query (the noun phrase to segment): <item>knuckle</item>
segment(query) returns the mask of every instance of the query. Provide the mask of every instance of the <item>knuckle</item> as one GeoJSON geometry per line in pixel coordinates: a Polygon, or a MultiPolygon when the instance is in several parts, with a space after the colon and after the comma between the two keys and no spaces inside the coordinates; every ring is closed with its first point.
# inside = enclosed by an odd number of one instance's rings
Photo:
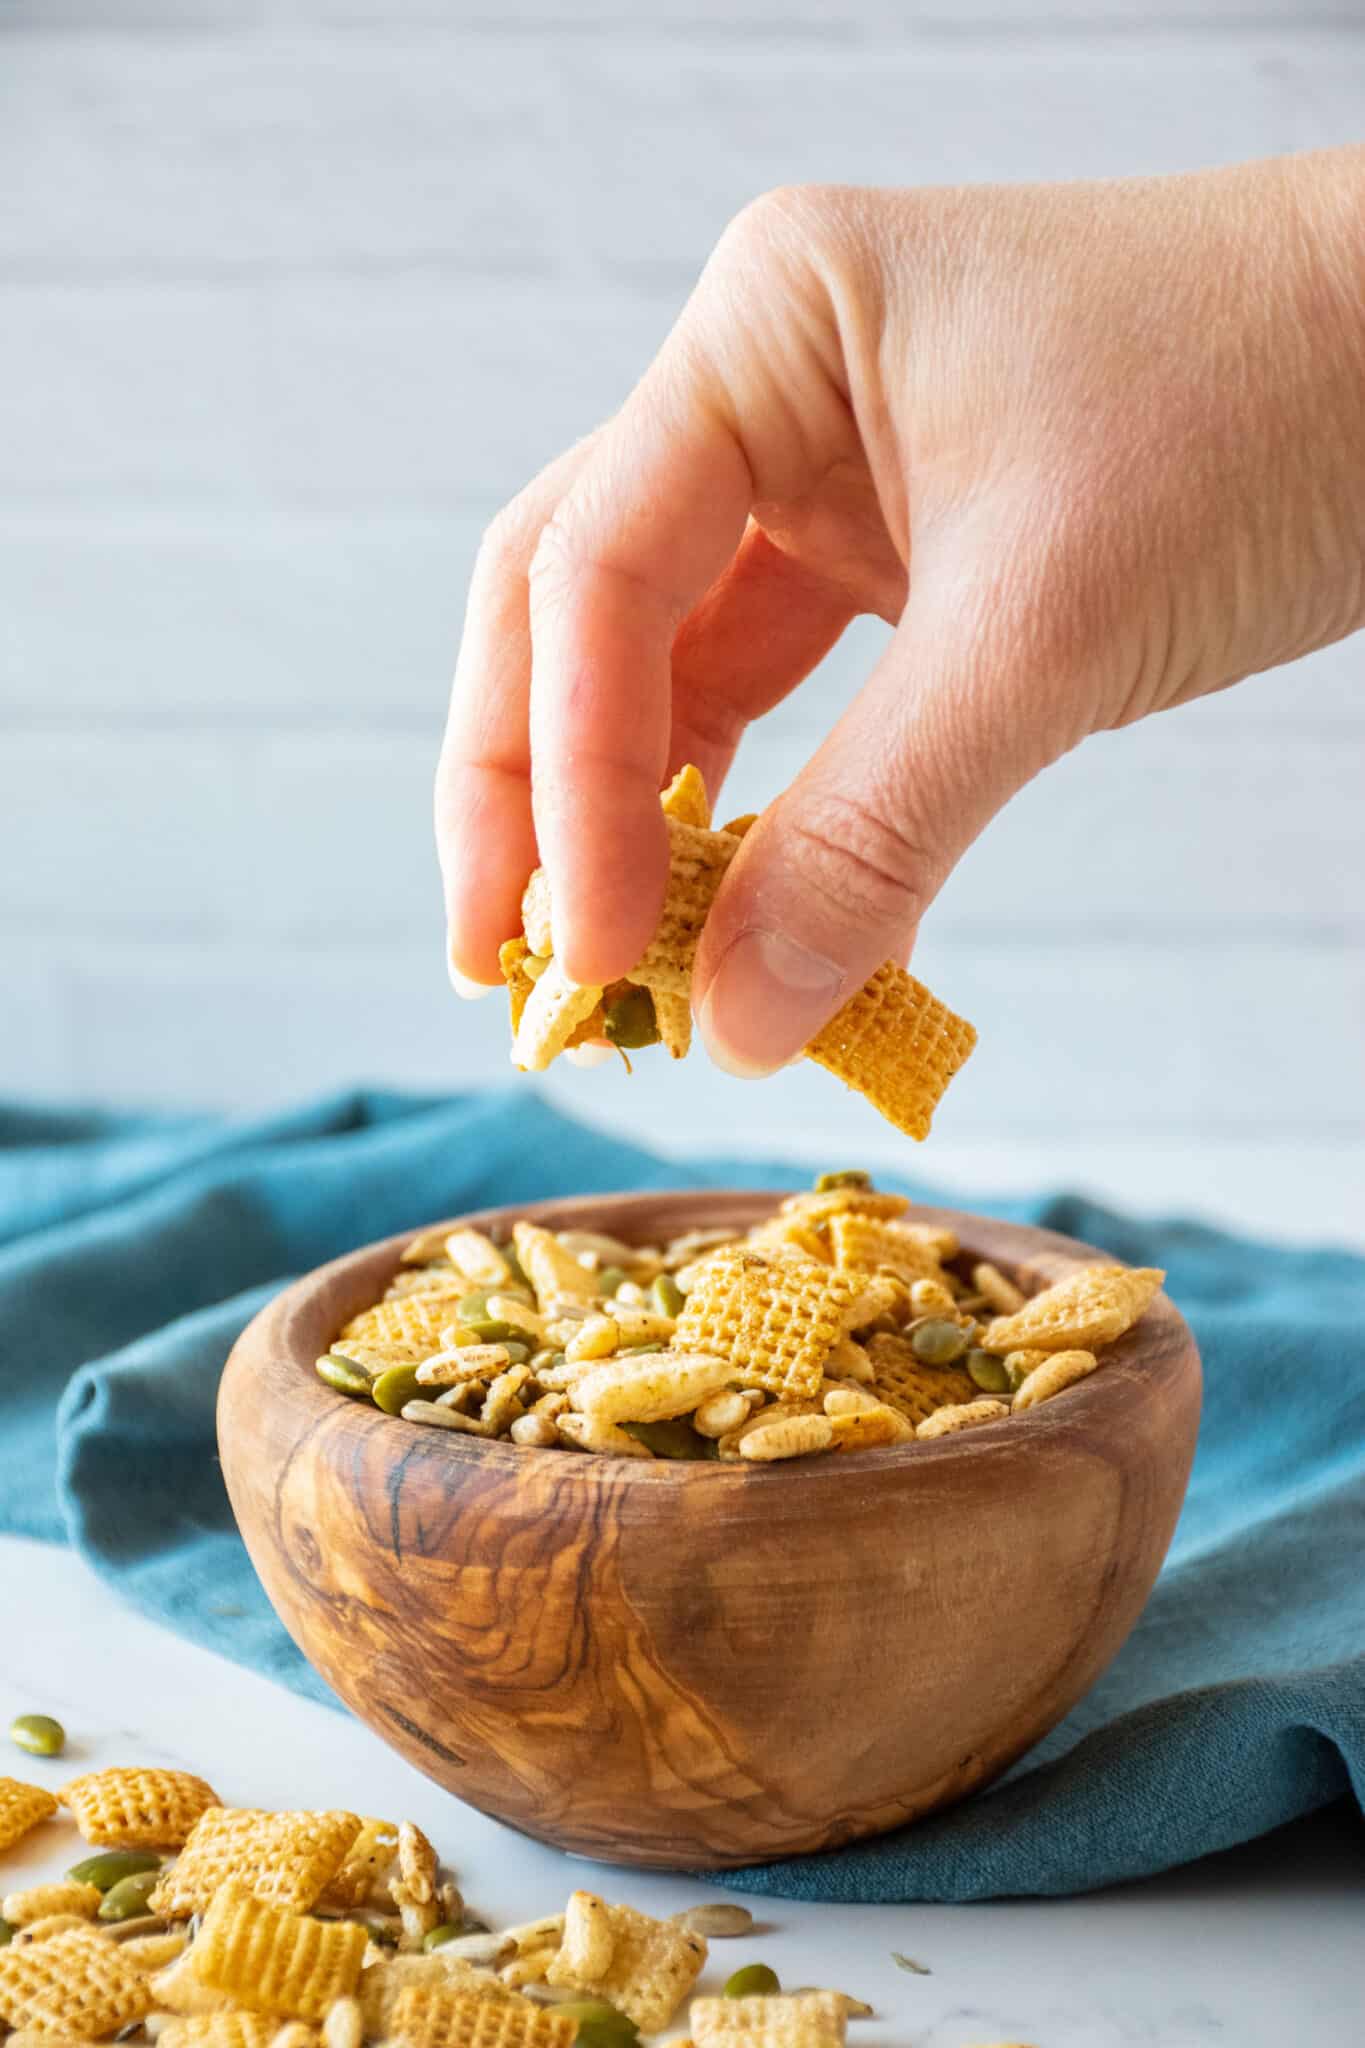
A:
{"type": "Polygon", "coordinates": [[[907,930],[919,920],[933,892],[936,864],[930,850],[911,830],[871,802],[842,793],[827,793],[788,823],[792,861],[800,866],[803,882],[830,904],[862,925],[907,930]]]}
{"type": "Polygon", "coordinates": [[[519,494],[497,512],[484,530],[478,547],[478,569],[484,573],[524,575],[534,555],[543,523],[543,513],[536,507],[531,493],[527,491],[519,494]]]}
{"type": "Polygon", "coordinates": [[[795,184],[776,187],[753,198],[731,219],[719,239],[712,261],[721,270],[737,269],[745,271],[789,258],[792,252],[823,240],[831,209],[829,187],[795,184]]]}

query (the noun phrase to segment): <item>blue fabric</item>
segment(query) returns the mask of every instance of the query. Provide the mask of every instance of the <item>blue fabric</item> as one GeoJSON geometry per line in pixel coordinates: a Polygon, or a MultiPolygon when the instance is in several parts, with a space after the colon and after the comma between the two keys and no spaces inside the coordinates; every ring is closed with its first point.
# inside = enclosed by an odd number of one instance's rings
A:
{"type": "MultiPolygon", "coordinates": [[[[495,1095],[424,1100],[372,1092],[337,1097],[245,1124],[198,1117],[140,1118],[0,1110],[0,1528],[77,1546],[94,1568],[139,1608],[194,1639],[335,1706],[273,1617],[236,1536],[215,1459],[212,1404],[224,1354],[249,1317],[290,1276],[355,1244],[476,1205],[616,1187],[802,1182],[793,1169],[717,1160],[684,1168],[567,1121],[523,1087],[495,1095]]],[[[974,1205],[1074,1234],[1137,1264],[1160,1264],[1202,1344],[1207,1404],[1190,1495],[1167,1566],[1142,1621],[1114,1666],[1069,1718],[997,1785],[954,1811],[872,1843],[733,1874],[726,1882],[752,1891],[872,1902],[1072,1891],[1146,1874],[1249,1838],[1343,1796],[1365,1805],[1365,1259],[1343,1252],[1263,1246],[1182,1222],[1138,1223],[1071,1196],[974,1205]]]]}

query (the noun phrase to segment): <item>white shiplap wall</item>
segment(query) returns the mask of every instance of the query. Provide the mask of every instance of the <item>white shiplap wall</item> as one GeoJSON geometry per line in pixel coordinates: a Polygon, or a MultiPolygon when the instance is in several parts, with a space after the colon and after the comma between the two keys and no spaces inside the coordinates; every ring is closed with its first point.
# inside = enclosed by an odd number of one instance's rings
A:
{"type": "MultiPolygon", "coordinates": [[[[759,189],[790,180],[941,181],[1157,171],[1360,138],[1365,100],[1365,0],[1104,0],[853,0],[0,0],[0,668],[7,770],[0,814],[0,1079],[17,1092],[252,1103],[360,1076],[442,1086],[505,1075],[502,1014],[448,997],[429,833],[429,779],[471,555],[486,517],[536,466],[612,408],[650,355],[725,219],[759,189]]],[[[1023,796],[961,868],[923,933],[922,971],[981,1025],[982,1049],[945,1110],[924,1170],[999,1179],[1049,1168],[1236,1209],[1245,1162],[1293,1143],[1300,1181],[1352,1187],[1365,1144],[1365,649],[1358,641],[1135,732],[1092,742],[1023,796]]],[[[555,1075],[563,1098],[658,1134],[686,1117],[688,1143],[887,1151],[870,1115],[848,1123],[834,1084],[807,1071],[747,1090],[694,1063],[685,1083],[642,1060],[635,1077],[555,1075]]],[[[777,789],[856,684],[881,629],[865,626],[745,751],[728,803],[744,809],[777,789]]]]}

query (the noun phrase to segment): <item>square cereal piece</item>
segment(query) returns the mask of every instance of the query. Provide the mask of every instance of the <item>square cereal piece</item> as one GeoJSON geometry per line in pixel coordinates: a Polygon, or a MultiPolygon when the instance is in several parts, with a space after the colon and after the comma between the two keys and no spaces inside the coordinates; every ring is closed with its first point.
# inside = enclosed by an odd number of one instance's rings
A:
{"type": "Polygon", "coordinates": [[[893,1125],[918,1141],[928,1136],[933,1112],[954,1075],[967,1060],[976,1042],[976,1029],[942,1004],[920,983],[892,962],[885,963],[809,1044],[805,1054],[866,1098],[893,1125]]]}
{"type": "Polygon", "coordinates": [[[464,1958],[450,1956],[439,1949],[430,1953],[390,1954],[363,1971],[358,1993],[361,2002],[364,2033],[367,2040],[387,2039],[394,2033],[394,2015],[399,1997],[410,1988],[446,1989],[500,2003],[517,1996],[497,1978],[477,1970],[464,1958]]]}
{"type": "Polygon", "coordinates": [[[908,1282],[923,1278],[942,1280],[943,1270],[938,1251],[911,1228],[895,1221],[879,1221],[849,1212],[833,1215],[827,1226],[837,1268],[867,1273],[885,1270],[908,1282]]]}
{"type": "Polygon", "coordinates": [[[813,1397],[820,1389],[825,1359],[848,1328],[848,1318],[863,1292],[861,1281],[792,1252],[773,1257],[744,1249],[724,1249],[702,1262],[676,1323],[674,1341],[678,1349],[728,1361],[743,1383],[781,1395],[813,1397]]]}
{"type": "Polygon", "coordinates": [[[413,1985],[401,1992],[393,2011],[390,2039],[404,2048],[571,2048],[577,2033],[577,2022],[511,1992],[499,2001],[451,1988],[413,1985]]]}
{"type": "Polygon", "coordinates": [[[84,1775],[62,1786],[59,1797],[72,1813],[85,1840],[95,1848],[150,1849],[180,1848],[204,1812],[219,1805],[216,1793],[204,1780],[190,1773],[171,1770],[116,1767],[84,1775]]]}
{"type": "Polygon", "coordinates": [[[869,1339],[866,1348],[874,1370],[873,1392],[886,1404],[916,1426],[938,1410],[973,1398],[977,1389],[965,1371],[951,1366],[935,1367],[919,1362],[906,1338],[880,1332],[869,1339]]]}
{"type": "Polygon", "coordinates": [[[125,1958],[108,1934],[83,1925],[67,1928],[29,1946],[13,1944],[0,1952],[0,2018],[11,2028],[34,2028],[49,2033],[90,2039],[112,2034],[142,2019],[152,2006],[149,1979],[125,1958]]]}
{"type": "Polygon", "coordinates": [[[254,2009],[287,2018],[321,2021],[334,2000],[354,1994],[359,1980],[368,1938],[365,1928],[354,1922],[325,1922],[266,1903],[237,1881],[218,1889],[191,1951],[200,1983],[254,2009]]]}
{"type": "Polygon", "coordinates": [[[161,2048],[267,2048],[278,2030],[279,2022],[275,2016],[261,2013],[233,2010],[178,2018],[166,2025],[157,2038],[161,2048]]]}
{"type": "Polygon", "coordinates": [[[379,1346],[392,1353],[393,1362],[419,1362],[440,1349],[439,1332],[454,1319],[455,1308],[468,1290],[462,1276],[452,1274],[449,1281],[421,1292],[383,1301],[352,1318],[333,1342],[336,1347],[344,1350],[359,1346],[379,1346]]]}
{"type": "Polygon", "coordinates": [[[10,1777],[0,1777],[0,1851],[9,1848],[41,1822],[50,1818],[58,1811],[58,1800],[47,1790],[10,1777]]]}
{"type": "Polygon", "coordinates": [[[182,1918],[208,1909],[220,1887],[233,1881],[243,1884],[257,1899],[301,1913],[311,1908],[338,1871],[361,1829],[359,1817],[343,1811],[303,1812],[272,1812],[213,1807],[200,1818],[175,1864],[166,1870],[148,1902],[148,1910],[165,1918],[182,1918]]]}
{"type": "Polygon", "coordinates": [[[653,991],[688,998],[694,963],[703,925],[725,873],[740,844],[738,838],[667,817],[670,863],[665,899],[656,931],[641,959],[626,978],[653,991]]]}
{"type": "Polygon", "coordinates": [[[842,2048],[846,2038],[846,2007],[838,1993],[814,1991],[787,1995],[695,1999],[690,2016],[695,2048],[842,2048]]]}
{"type": "Polygon", "coordinates": [[[1119,1265],[1097,1264],[1085,1267],[1029,1299],[1018,1312],[991,1320],[982,1339],[982,1347],[1000,1356],[1023,1348],[1049,1351],[1096,1350],[1115,1341],[1139,1320],[1161,1287],[1166,1275],[1160,1269],[1134,1269],[1119,1265]]]}
{"type": "Polygon", "coordinates": [[[820,1191],[806,1191],[785,1198],[779,1206],[779,1215],[795,1219],[813,1228],[822,1228],[837,1214],[853,1214],[880,1221],[889,1221],[902,1217],[910,1205],[909,1198],[903,1195],[850,1185],[820,1191]]]}
{"type": "Polygon", "coordinates": [[[627,1906],[608,1906],[591,1892],[572,1893],[566,1908],[564,1936],[558,1953],[547,1969],[547,1982],[555,1988],[576,1990],[608,2000],[629,2016],[643,2032],[652,2033],[667,2025],[693,1986],[707,1958],[706,1939],[675,1923],[662,1922],[627,1906]]]}

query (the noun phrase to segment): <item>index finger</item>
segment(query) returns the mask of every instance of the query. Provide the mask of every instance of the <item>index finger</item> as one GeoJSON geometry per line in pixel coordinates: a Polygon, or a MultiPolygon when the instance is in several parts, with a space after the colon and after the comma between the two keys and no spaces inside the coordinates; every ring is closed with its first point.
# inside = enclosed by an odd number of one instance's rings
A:
{"type": "Polygon", "coordinates": [[[531,737],[533,806],[538,845],[552,885],[555,955],[573,981],[600,986],[628,972],[644,953],[657,923],[667,875],[667,840],[658,798],[668,765],[672,693],[672,648],[680,623],[734,555],[742,537],[753,491],[748,464],[720,404],[710,402],[695,375],[680,377],[665,355],[610,426],[542,534],[531,572],[531,737]]]}

